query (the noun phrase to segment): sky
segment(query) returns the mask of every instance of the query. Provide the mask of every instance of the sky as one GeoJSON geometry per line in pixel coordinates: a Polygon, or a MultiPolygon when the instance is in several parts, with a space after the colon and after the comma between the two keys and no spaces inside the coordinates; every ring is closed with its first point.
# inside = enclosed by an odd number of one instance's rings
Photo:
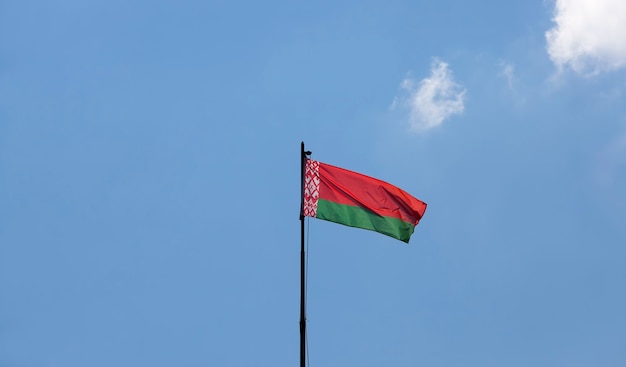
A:
{"type": "Polygon", "coordinates": [[[408,245],[380,234],[313,219],[307,220],[309,366],[481,366],[626,366],[626,47],[626,3],[622,0],[465,1],[347,0],[308,2],[279,1],[0,0],[0,366],[297,366],[299,361],[300,141],[304,141],[314,159],[391,182],[429,204],[408,245]]]}

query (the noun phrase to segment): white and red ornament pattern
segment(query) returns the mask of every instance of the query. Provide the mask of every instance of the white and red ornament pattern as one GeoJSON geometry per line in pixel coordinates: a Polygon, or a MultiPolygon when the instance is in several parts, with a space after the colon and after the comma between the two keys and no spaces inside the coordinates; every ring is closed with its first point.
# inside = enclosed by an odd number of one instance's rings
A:
{"type": "Polygon", "coordinates": [[[319,170],[319,162],[311,159],[307,159],[305,168],[304,187],[304,201],[303,212],[304,216],[316,217],[316,213],[318,204],[320,183],[319,170]]]}

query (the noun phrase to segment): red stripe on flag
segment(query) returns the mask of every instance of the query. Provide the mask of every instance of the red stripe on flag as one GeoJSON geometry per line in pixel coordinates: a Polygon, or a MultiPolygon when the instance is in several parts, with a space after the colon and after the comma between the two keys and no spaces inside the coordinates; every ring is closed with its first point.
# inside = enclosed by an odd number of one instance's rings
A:
{"type": "Polygon", "coordinates": [[[413,224],[417,224],[425,212],[427,204],[417,199],[403,190],[388,183],[362,174],[326,164],[320,162],[319,166],[320,186],[319,198],[336,203],[361,207],[382,216],[396,218],[413,224]]]}

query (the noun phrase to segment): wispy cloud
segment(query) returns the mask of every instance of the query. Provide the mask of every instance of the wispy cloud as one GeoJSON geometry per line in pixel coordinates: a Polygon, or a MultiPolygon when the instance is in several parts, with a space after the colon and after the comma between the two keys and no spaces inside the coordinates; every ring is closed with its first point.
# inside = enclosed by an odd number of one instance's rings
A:
{"type": "Polygon", "coordinates": [[[612,140],[599,155],[598,163],[595,176],[596,182],[605,187],[611,187],[615,186],[616,177],[621,170],[626,166],[626,130],[624,130],[612,140]]]}
{"type": "Polygon", "coordinates": [[[433,59],[431,67],[431,75],[418,83],[413,78],[408,77],[403,80],[400,85],[404,95],[394,98],[391,109],[401,108],[408,109],[411,129],[418,132],[422,132],[442,124],[447,119],[453,115],[462,113],[464,110],[464,98],[467,91],[453,80],[452,72],[449,68],[448,64],[438,59],[433,59]]]}
{"type": "Polygon", "coordinates": [[[514,68],[513,64],[504,61],[500,61],[499,65],[500,67],[500,71],[499,75],[505,78],[507,82],[508,87],[512,92],[513,88],[513,83],[515,78],[514,73],[514,68]]]}
{"type": "Polygon", "coordinates": [[[546,33],[547,50],[550,57],[559,70],[569,67],[580,74],[591,75],[620,68],[626,66],[626,1],[622,0],[556,0],[553,21],[556,25],[546,33]]]}

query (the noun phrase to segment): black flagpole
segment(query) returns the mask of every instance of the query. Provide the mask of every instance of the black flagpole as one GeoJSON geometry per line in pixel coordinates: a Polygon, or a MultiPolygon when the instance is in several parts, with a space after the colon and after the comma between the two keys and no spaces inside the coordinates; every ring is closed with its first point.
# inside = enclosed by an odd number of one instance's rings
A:
{"type": "Polygon", "coordinates": [[[304,150],[304,142],[301,142],[301,206],[300,210],[301,232],[301,284],[300,307],[300,367],[306,367],[306,325],[305,302],[305,265],[304,216],[304,192],[306,156],[312,153],[304,150]]]}

